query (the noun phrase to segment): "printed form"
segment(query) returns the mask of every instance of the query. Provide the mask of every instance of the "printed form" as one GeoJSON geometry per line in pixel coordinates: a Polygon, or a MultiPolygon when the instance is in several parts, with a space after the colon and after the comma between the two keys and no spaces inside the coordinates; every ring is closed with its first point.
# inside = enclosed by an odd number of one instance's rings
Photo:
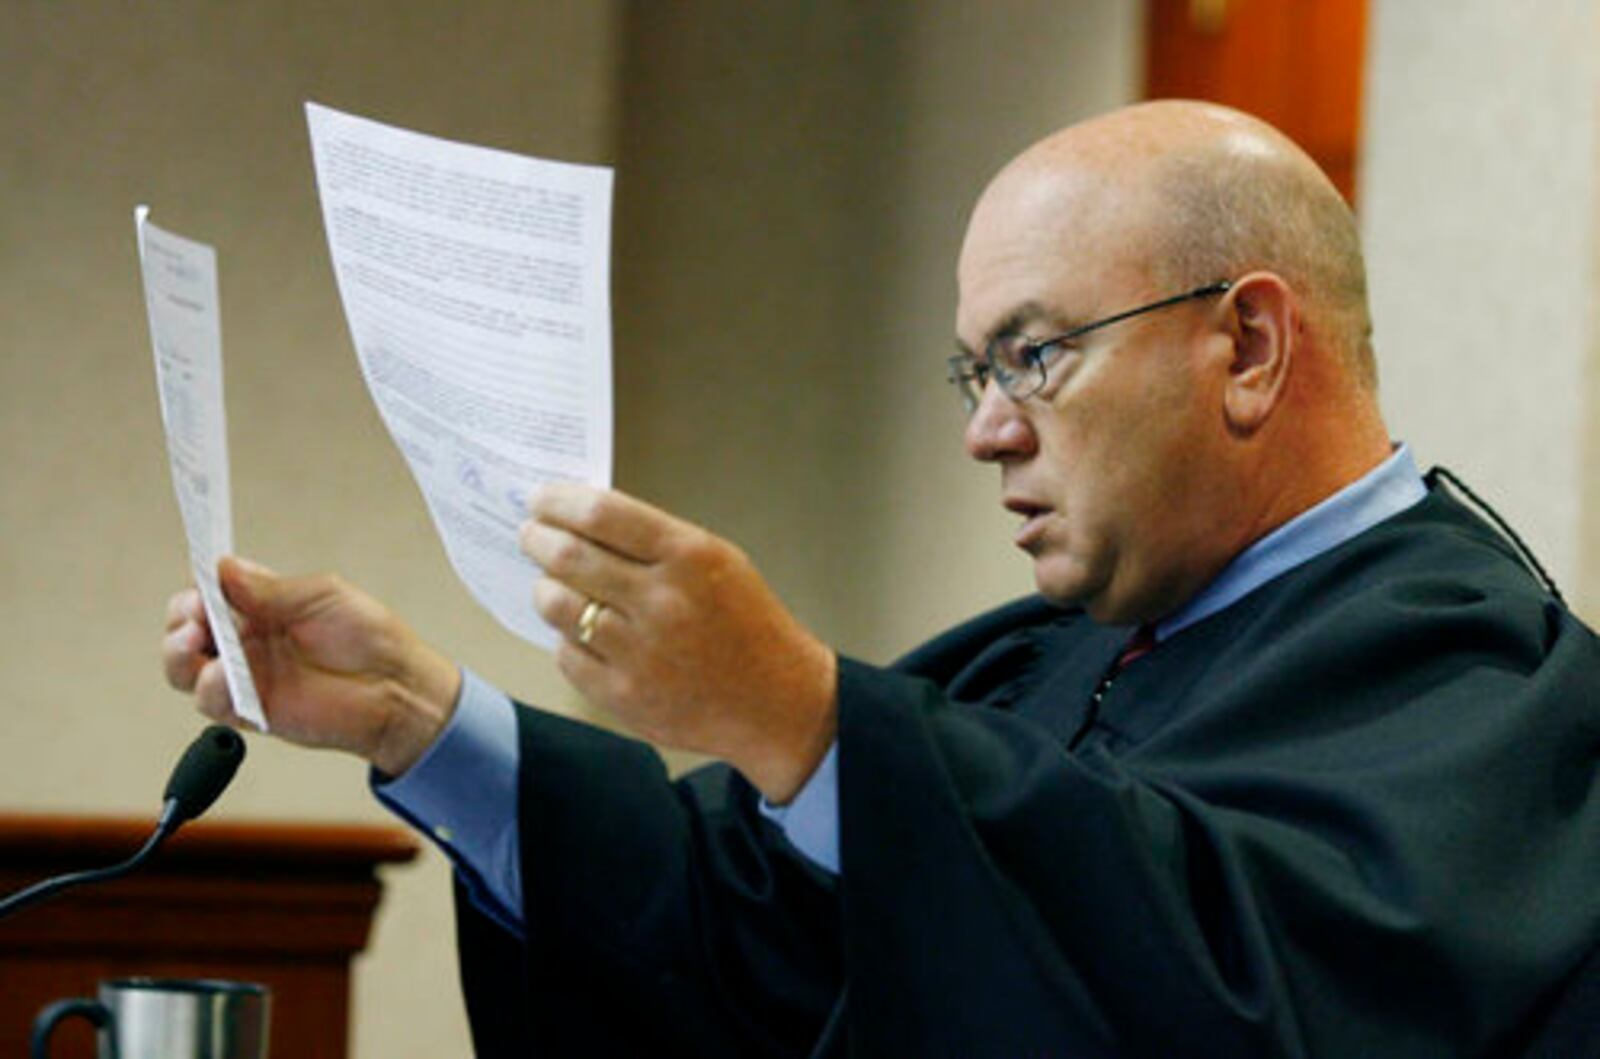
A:
{"type": "Polygon", "coordinates": [[[417,482],[452,565],[475,598],[508,629],[539,646],[553,648],[558,635],[538,617],[531,598],[539,570],[517,547],[531,489],[553,479],[609,485],[612,449],[609,259],[612,173],[606,168],[552,162],[429,137],[307,103],[306,109],[327,240],[344,310],[365,381],[384,422],[417,482]]]}
{"type": "Polygon", "coordinates": [[[232,551],[231,498],[223,394],[220,320],[215,253],[211,247],[162,230],[148,220],[149,207],[139,206],[134,213],[160,401],[172,478],[188,544],[194,580],[200,592],[236,714],[265,731],[268,726],[229,607],[222,594],[216,572],[218,559],[232,551]]]}

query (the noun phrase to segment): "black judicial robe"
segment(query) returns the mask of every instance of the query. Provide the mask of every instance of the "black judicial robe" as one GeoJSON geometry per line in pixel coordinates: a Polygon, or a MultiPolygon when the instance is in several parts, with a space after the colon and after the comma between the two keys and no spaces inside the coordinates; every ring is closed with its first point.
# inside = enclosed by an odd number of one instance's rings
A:
{"type": "Polygon", "coordinates": [[[1600,933],[1600,641],[1526,574],[1502,539],[1437,487],[1422,503],[1260,588],[1230,608],[1179,633],[1116,677],[1094,717],[1088,704],[1125,634],[1034,598],[1006,606],[940,637],[887,670],[841,659],[838,717],[842,876],[815,870],[757,810],[757,793],[734,772],[717,765],[671,783],[647,746],[535,710],[519,709],[525,946],[457,898],[464,984],[480,1057],[594,1055],[807,1056],[846,981],[847,999],[819,1054],[870,1056],[1478,1056],[1516,1054],[1600,933]]]}

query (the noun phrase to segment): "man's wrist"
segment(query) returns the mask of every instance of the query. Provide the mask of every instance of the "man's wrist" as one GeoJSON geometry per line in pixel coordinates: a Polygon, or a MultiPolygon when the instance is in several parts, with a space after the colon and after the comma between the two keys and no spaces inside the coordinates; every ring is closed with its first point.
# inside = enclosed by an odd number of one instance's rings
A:
{"type": "Polygon", "coordinates": [[[755,752],[745,756],[743,761],[730,761],[762,794],[769,804],[780,807],[792,800],[806,784],[835,743],[837,732],[837,657],[831,649],[819,643],[816,664],[810,668],[813,678],[802,693],[805,704],[790,712],[775,739],[764,740],[755,752]]]}
{"type": "Polygon", "coordinates": [[[390,777],[400,776],[419,760],[446,727],[459,699],[462,681],[461,671],[454,663],[425,644],[416,642],[406,654],[406,659],[395,679],[389,682],[387,692],[391,699],[386,708],[386,719],[368,761],[381,772],[390,777]]]}

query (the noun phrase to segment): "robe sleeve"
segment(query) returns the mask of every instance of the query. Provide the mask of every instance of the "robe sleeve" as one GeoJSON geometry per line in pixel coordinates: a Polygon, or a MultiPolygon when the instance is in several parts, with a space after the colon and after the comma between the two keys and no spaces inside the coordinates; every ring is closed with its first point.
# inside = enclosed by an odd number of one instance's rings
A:
{"type": "Polygon", "coordinates": [[[788,845],[779,828],[759,813],[759,793],[725,766],[710,766],[673,783],[650,746],[535,709],[518,710],[521,759],[520,805],[526,945],[519,945],[463,899],[456,901],[462,975],[479,1056],[589,1055],[726,1056],[806,1055],[823,1024],[841,979],[836,882],[788,845]]]}
{"type": "Polygon", "coordinates": [[[1395,580],[1374,594],[1311,585],[1318,618],[1293,593],[1233,616],[1225,637],[1213,629],[1164,647],[1120,676],[1102,717],[1079,749],[1025,716],[952,701],[938,682],[844,661],[841,667],[839,741],[843,913],[853,1055],[1386,1055],[1418,1057],[1505,1054],[1528,1036],[1531,1016],[1600,935],[1600,800],[1596,638],[1572,617],[1530,592],[1494,599],[1425,577],[1395,580]]]}
{"type": "MultiPolygon", "coordinates": [[[[526,944],[495,925],[457,887],[457,927],[461,977],[477,1054],[484,1059],[544,1055],[808,1056],[834,1013],[844,978],[837,878],[803,856],[759,810],[759,793],[728,767],[713,764],[672,783],[649,746],[532,708],[519,707],[519,818],[526,944]]],[[[930,646],[909,661],[920,672],[955,673],[970,647],[1057,612],[1030,600],[975,620],[964,635],[930,646]]]]}

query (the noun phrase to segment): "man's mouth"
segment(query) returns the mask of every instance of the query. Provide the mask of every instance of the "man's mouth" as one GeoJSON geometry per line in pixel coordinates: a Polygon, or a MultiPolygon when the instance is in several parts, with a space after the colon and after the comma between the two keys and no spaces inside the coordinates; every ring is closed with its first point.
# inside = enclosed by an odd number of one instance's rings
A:
{"type": "Polygon", "coordinates": [[[1022,516],[1023,522],[1014,535],[1014,543],[1020,548],[1031,551],[1038,542],[1045,529],[1046,521],[1052,510],[1048,505],[1020,497],[1008,497],[1003,500],[1003,506],[1009,511],[1022,516]]]}

